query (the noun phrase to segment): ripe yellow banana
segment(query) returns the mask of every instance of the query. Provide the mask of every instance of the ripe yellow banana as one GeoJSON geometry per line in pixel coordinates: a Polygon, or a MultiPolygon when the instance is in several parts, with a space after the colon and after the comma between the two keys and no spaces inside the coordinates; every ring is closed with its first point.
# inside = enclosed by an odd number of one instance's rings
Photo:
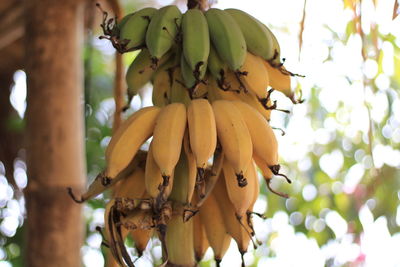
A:
{"type": "Polygon", "coordinates": [[[105,172],[105,176],[111,179],[115,178],[123,169],[125,169],[134,157],[142,144],[151,136],[155,127],[157,117],[161,109],[157,107],[146,107],[139,110],[133,114],[126,121],[125,120],[112,137],[105,154],[106,157],[107,167],[105,172]]]}
{"type": "Polygon", "coordinates": [[[162,107],[170,103],[171,94],[171,88],[174,80],[173,73],[174,75],[174,70],[179,64],[180,55],[180,51],[175,50],[166,62],[157,69],[152,78],[153,88],[152,97],[153,105],[162,107]]]}
{"type": "Polygon", "coordinates": [[[120,30],[120,37],[119,35],[120,40],[124,45],[124,50],[131,51],[143,47],[145,44],[145,38],[148,26],[152,17],[157,10],[157,9],[149,7],[150,8],[145,8],[138,11],[132,14],[124,20],[124,19],[120,22],[118,26],[120,30]]]}
{"type": "Polygon", "coordinates": [[[180,67],[178,67],[173,70],[173,82],[170,91],[169,96],[170,94],[170,102],[173,103],[183,103],[187,106],[190,103],[191,99],[189,91],[189,89],[185,87],[180,67]]]}
{"type": "Polygon", "coordinates": [[[186,133],[184,137],[184,142],[180,156],[179,160],[175,168],[174,175],[174,186],[170,195],[169,199],[176,201],[184,205],[190,205],[194,190],[196,181],[196,164],[195,159],[189,147],[189,141],[186,133]]]}
{"type": "Polygon", "coordinates": [[[182,16],[183,52],[184,56],[196,80],[200,80],[203,78],[207,68],[207,62],[209,54],[210,48],[210,40],[208,26],[207,21],[202,11],[198,9],[190,9],[182,16]]]}
{"type": "Polygon", "coordinates": [[[138,201],[143,198],[144,194],[146,193],[145,182],[145,174],[144,170],[140,167],[138,167],[133,171],[134,172],[117,184],[114,193],[114,197],[123,198],[128,198],[138,200],[138,201]]]}
{"type": "Polygon", "coordinates": [[[220,262],[230,245],[231,237],[227,234],[227,230],[224,223],[224,219],[222,215],[216,199],[212,193],[203,204],[200,210],[198,215],[200,216],[201,222],[204,226],[206,234],[208,240],[210,245],[214,252],[214,257],[217,262],[220,262]]]}
{"type": "Polygon", "coordinates": [[[154,229],[135,229],[130,232],[130,235],[132,239],[134,242],[134,244],[140,258],[142,256],[144,251],[146,248],[149,241],[153,235],[154,233],[154,229]]]}
{"type": "Polygon", "coordinates": [[[152,198],[158,200],[162,202],[166,201],[172,190],[173,186],[174,178],[173,174],[169,177],[168,184],[164,184],[164,181],[162,177],[160,168],[155,161],[153,155],[153,143],[150,143],[149,150],[147,156],[145,170],[145,185],[146,191],[150,196],[152,198]]]}
{"type": "Polygon", "coordinates": [[[181,103],[172,103],[162,108],[158,117],[157,118],[154,130],[152,144],[152,151],[154,159],[161,171],[163,177],[166,181],[172,173],[178,161],[180,156],[183,138],[187,122],[186,109],[185,105],[181,103]]]}
{"type": "Polygon", "coordinates": [[[246,185],[246,178],[243,176],[252,159],[253,149],[250,133],[242,116],[237,108],[231,101],[223,100],[216,100],[212,104],[216,121],[217,134],[225,155],[225,159],[231,164],[237,177],[238,184],[242,187],[246,185]]]}
{"type": "Polygon", "coordinates": [[[193,245],[193,219],[186,222],[183,222],[181,214],[177,214],[173,215],[167,225],[167,229],[165,239],[166,247],[168,255],[168,262],[174,266],[195,266],[195,259],[193,245]]]}
{"type": "Polygon", "coordinates": [[[255,192],[254,192],[257,176],[256,171],[254,165],[250,163],[245,174],[247,181],[247,185],[243,187],[239,187],[235,178],[235,173],[233,169],[229,163],[225,160],[223,167],[224,176],[227,190],[228,196],[234,207],[236,216],[241,219],[246,213],[252,204],[255,192]]]}
{"type": "Polygon", "coordinates": [[[246,42],[244,37],[239,26],[233,18],[226,12],[222,10],[214,8],[210,8],[212,9],[207,10],[205,14],[208,24],[210,36],[213,45],[223,61],[227,62],[230,69],[234,71],[238,71],[242,66],[244,62],[246,54],[246,42]]]}
{"type": "Polygon", "coordinates": [[[246,89],[251,91],[256,94],[259,99],[265,99],[268,97],[268,93],[267,89],[269,85],[269,79],[268,72],[264,65],[264,60],[248,52],[246,56],[246,59],[242,68],[241,67],[241,72],[247,74],[243,75],[238,75],[238,78],[242,80],[244,84],[246,89]]]}
{"type": "MultiPolygon", "coordinates": [[[[202,82],[198,84],[199,85],[195,87],[192,92],[192,98],[195,99],[199,98],[203,98],[207,96],[207,83],[205,82],[202,82]]],[[[208,79],[208,76],[206,75],[204,78],[205,81],[209,80],[208,79]]]]}
{"type": "Polygon", "coordinates": [[[274,89],[279,91],[286,95],[288,98],[293,99],[294,97],[294,93],[291,88],[291,76],[289,73],[285,73],[285,69],[283,66],[280,68],[276,68],[272,66],[271,66],[269,62],[264,62],[264,66],[266,67],[269,77],[270,81],[270,86],[274,89]]]}
{"type": "Polygon", "coordinates": [[[135,169],[141,164],[145,161],[147,153],[144,151],[139,150],[133,159],[126,168],[122,171],[113,179],[106,177],[104,171],[98,174],[94,180],[89,186],[85,193],[82,194],[80,199],[77,199],[70,188],[68,188],[68,192],[74,201],[78,203],[81,203],[88,200],[93,198],[102,193],[108,189],[114,187],[119,181],[123,180],[132,174],[135,169]]]}
{"type": "Polygon", "coordinates": [[[268,164],[269,168],[276,174],[279,172],[278,153],[278,142],[274,133],[271,127],[267,121],[253,108],[245,103],[237,101],[233,101],[233,103],[240,112],[246,124],[250,134],[253,146],[254,155],[255,154],[268,164]]]}
{"type": "MultiPolygon", "coordinates": [[[[216,81],[210,78],[208,88],[208,97],[212,102],[216,100],[222,100],[241,101],[245,102],[253,107],[269,121],[271,116],[271,109],[266,109],[255,94],[251,92],[244,93],[243,91],[237,92],[229,91],[225,91],[219,88],[216,81]]],[[[231,72],[228,72],[226,76],[227,76],[226,83],[234,86],[232,88],[238,89],[239,87],[236,77],[233,76],[231,72]]],[[[270,99],[266,105],[271,105],[270,99]]]]}
{"type": "Polygon", "coordinates": [[[153,80],[153,84],[152,99],[153,105],[160,107],[163,107],[169,103],[169,99],[168,95],[172,84],[172,78],[168,70],[159,70],[155,75],[153,80]]]}
{"type": "Polygon", "coordinates": [[[216,124],[213,110],[210,104],[207,100],[203,99],[196,99],[191,101],[187,109],[188,125],[189,134],[190,140],[190,146],[196,159],[196,163],[199,177],[201,180],[204,175],[204,171],[207,165],[209,158],[213,155],[216,148],[217,139],[216,124]]]}
{"type": "Polygon", "coordinates": [[[173,5],[169,5],[161,8],[154,14],[150,22],[146,35],[146,44],[153,58],[154,63],[157,65],[158,60],[172,47],[176,40],[175,39],[179,28],[181,23],[181,19],[182,15],[180,11],[177,7],[173,5]]]}
{"type": "Polygon", "coordinates": [[[206,234],[205,228],[203,223],[202,223],[199,215],[193,217],[193,225],[194,229],[193,234],[193,244],[195,256],[196,261],[199,262],[201,261],[210,245],[209,244],[206,234]]]}
{"type": "MultiPolygon", "coordinates": [[[[137,56],[130,65],[128,69],[125,77],[128,88],[128,97],[129,101],[138,93],[140,89],[144,87],[151,79],[156,70],[152,65],[152,59],[148,49],[143,48],[137,56]]],[[[171,57],[172,53],[166,53],[161,59],[159,65],[164,63],[171,57]]]]}
{"type": "MultiPolygon", "coordinates": [[[[271,181],[273,177],[273,173],[265,161],[255,154],[254,153],[253,158],[256,164],[260,170],[262,174],[268,188],[271,192],[282,197],[287,198],[289,197],[288,194],[276,191],[271,187],[271,181]]],[[[285,176],[281,174],[279,175],[283,176],[290,184],[291,181],[285,176]]]]}
{"type": "Polygon", "coordinates": [[[233,17],[241,29],[244,37],[245,38],[248,51],[255,55],[259,56],[266,60],[271,60],[274,56],[273,39],[270,32],[264,24],[252,16],[245,12],[241,10],[231,8],[224,10],[227,12],[233,17]]]}
{"type": "Polygon", "coordinates": [[[226,185],[223,171],[220,175],[221,175],[217,181],[212,194],[216,199],[221,212],[225,226],[229,235],[235,240],[238,246],[240,253],[244,254],[247,250],[251,240],[250,235],[251,229],[244,224],[240,224],[235,214],[235,209],[229,198],[226,187],[226,185]]]}

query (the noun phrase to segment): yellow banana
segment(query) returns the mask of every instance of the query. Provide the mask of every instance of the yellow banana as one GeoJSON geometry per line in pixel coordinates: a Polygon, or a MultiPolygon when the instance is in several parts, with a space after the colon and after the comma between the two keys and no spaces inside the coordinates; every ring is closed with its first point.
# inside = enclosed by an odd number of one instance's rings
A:
{"type": "Polygon", "coordinates": [[[193,244],[195,256],[196,261],[199,262],[201,261],[210,245],[209,244],[206,234],[205,228],[203,223],[202,223],[199,215],[193,217],[193,225],[194,229],[193,234],[193,244]]]}
{"type": "Polygon", "coordinates": [[[225,158],[232,166],[237,177],[238,184],[242,187],[246,185],[246,178],[243,176],[252,159],[253,149],[250,133],[242,116],[237,108],[231,101],[223,100],[217,100],[212,103],[212,105],[216,121],[217,134],[223,150],[224,152],[225,158]]]}
{"type": "MultiPolygon", "coordinates": [[[[152,59],[148,49],[143,49],[136,57],[130,65],[128,69],[125,77],[128,88],[128,99],[129,101],[138,93],[140,89],[144,87],[151,79],[156,70],[152,65],[152,59]]],[[[171,57],[172,53],[166,53],[161,59],[159,65],[164,63],[171,57]]]]}
{"type": "Polygon", "coordinates": [[[152,146],[152,151],[154,159],[161,171],[162,176],[166,181],[170,177],[179,159],[181,151],[182,143],[187,121],[186,108],[184,104],[180,103],[172,103],[162,108],[156,122],[153,135],[152,146]]]}
{"type": "Polygon", "coordinates": [[[169,199],[182,203],[184,205],[189,205],[192,198],[195,186],[196,180],[196,164],[195,159],[189,147],[188,141],[189,142],[187,134],[185,134],[184,139],[184,143],[180,157],[178,162],[175,168],[174,175],[174,186],[170,195],[169,199]]]}
{"type": "MultiPolygon", "coordinates": [[[[117,197],[127,198],[139,200],[145,197],[146,193],[145,180],[145,174],[142,168],[137,168],[132,175],[121,181],[114,192],[114,196],[117,197]]],[[[147,229],[149,222],[149,216],[151,219],[151,213],[143,211],[144,219],[142,216],[142,220],[146,219],[146,222],[136,220],[139,227],[130,231],[129,233],[135,244],[135,247],[139,255],[142,256],[143,252],[146,248],[148,242],[153,234],[153,229],[147,229]]],[[[124,237],[129,234],[125,231],[123,231],[123,237],[124,237]]],[[[130,217],[128,219],[132,224],[132,218],[130,217]]]]}
{"type": "MultiPolygon", "coordinates": [[[[208,91],[207,87],[207,83],[203,82],[202,82],[198,84],[199,85],[195,87],[192,92],[192,97],[193,99],[202,98],[207,96],[207,91],[208,91]]],[[[206,82],[208,79],[207,74],[204,79],[206,82]]]]}
{"type": "Polygon", "coordinates": [[[145,163],[146,156],[146,152],[139,150],[137,154],[136,154],[134,158],[125,169],[118,174],[113,180],[105,176],[105,172],[100,172],[89,186],[85,193],[82,194],[80,199],[77,199],[70,188],[68,188],[68,192],[74,201],[78,203],[81,203],[88,200],[93,198],[102,193],[108,189],[114,187],[119,181],[123,180],[129,176],[139,165],[145,163]]]}
{"type": "Polygon", "coordinates": [[[238,78],[242,80],[244,84],[246,89],[251,91],[256,94],[259,99],[267,99],[268,95],[267,88],[269,84],[269,79],[268,72],[264,65],[264,60],[248,52],[247,51],[246,59],[243,66],[240,70],[245,75],[238,75],[238,78]]]}
{"type": "Polygon", "coordinates": [[[145,8],[138,11],[126,17],[125,16],[126,20],[123,19],[118,26],[120,33],[119,40],[123,43],[125,51],[131,51],[143,47],[145,44],[145,38],[148,26],[152,17],[157,10],[157,9],[149,7],[150,8],[145,8]]]}
{"type": "Polygon", "coordinates": [[[210,37],[213,45],[223,61],[227,62],[230,69],[234,71],[238,71],[242,66],[244,62],[246,54],[246,42],[239,26],[233,18],[226,12],[222,10],[214,8],[210,8],[212,9],[207,10],[205,14],[208,24],[210,37]]]}
{"type": "Polygon", "coordinates": [[[266,162],[274,174],[278,174],[280,167],[278,161],[278,142],[274,133],[271,127],[267,121],[253,108],[245,103],[237,101],[233,101],[233,103],[240,112],[246,124],[250,134],[253,146],[253,150],[256,155],[266,162]]]}
{"type": "Polygon", "coordinates": [[[270,86],[274,89],[279,91],[286,95],[288,98],[293,99],[294,97],[294,93],[291,88],[291,76],[290,74],[285,72],[285,68],[283,66],[280,68],[276,68],[272,66],[271,66],[269,62],[264,62],[264,66],[266,67],[269,77],[270,82],[270,86]]]}
{"type": "Polygon", "coordinates": [[[154,105],[162,107],[170,103],[170,97],[171,89],[174,79],[173,74],[175,68],[179,65],[178,58],[180,55],[180,51],[174,51],[173,55],[169,58],[167,62],[159,67],[153,76],[152,79],[153,86],[152,99],[154,105]]]}
{"type": "Polygon", "coordinates": [[[255,192],[254,193],[255,185],[257,177],[256,171],[254,165],[250,163],[245,174],[247,181],[247,185],[243,187],[239,187],[235,178],[235,174],[233,169],[229,163],[225,160],[223,165],[223,169],[228,196],[234,207],[236,216],[241,219],[246,213],[252,204],[255,192]]]}
{"type": "Polygon", "coordinates": [[[173,70],[173,82],[170,91],[169,96],[170,94],[170,102],[173,103],[183,103],[187,106],[189,104],[191,100],[190,96],[189,89],[185,87],[182,76],[181,69],[182,68],[178,67],[173,70]]]}
{"type": "Polygon", "coordinates": [[[221,176],[217,181],[212,194],[216,199],[221,212],[225,226],[229,235],[235,240],[238,246],[240,253],[243,254],[246,252],[251,241],[250,234],[251,229],[244,224],[240,224],[235,214],[235,209],[229,198],[226,187],[224,174],[225,173],[221,172],[221,176]]]}
{"type": "Polygon", "coordinates": [[[170,194],[173,187],[174,177],[173,173],[168,180],[168,184],[164,184],[164,181],[159,167],[154,159],[153,154],[154,147],[153,142],[149,145],[149,150],[147,155],[145,171],[145,185],[146,191],[150,196],[150,197],[163,202],[167,199],[170,194]]]}
{"type": "Polygon", "coordinates": [[[195,259],[193,245],[193,219],[186,222],[182,220],[181,214],[177,214],[172,216],[167,225],[167,229],[165,238],[166,248],[168,255],[168,262],[173,266],[195,266],[195,259]]]}
{"type": "Polygon", "coordinates": [[[130,162],[134,157],[142,144],[151,136],[155,127],[157,117],[161,109],[157,107],[146,107],[139,110],[133,114],[125,121],[121,125],[112,137],[105,154],[106,158],[107,167],[105,172],[105,176],[111,179],[115,178],[121,171],[127,167],[130,162]]]}
{"type": "Polygon", "coordinates": [[[210,48],[210,40],[208,26],[207,21],[202,11],[198,9],[189,9],[182,17],[183,54],[186,61],[188,65],[192,72],[193,77],[198,81],[203,79],[205,73],[207,68],[207,64],[210,48]]]}
{"type": "Polygon", "coordinates": [[[115,189],[114,194],[115,197],[126,198],[137,199],[141,199],[145,193],[146,192],[145,185],[145,174],[143,169],[139,167],[134,170],[132,174],[127,177],[123,180],[118,183],[115,189]]]}
{"type": "MultiPolygon", "coordinates": [[[[255,154],[254,153],[253,158],[256,164],[260,170],[262,174],[268,188],[271,192],[282,197],[287,198],[289,197],[288,194],[276,191],[272,188],[271,187],[271,181],[273,177],[273,173],[265,161],[255,154]]],[[[291,182],[287,177],[281,174],[279,174],[279,175],[284,177],[289,183],[291,182]]]]}
{"type": "MultiPolygon", "coordinates": [[[[208,88],[208,97],[212,102],[216,100],[222,100],[241,101],[245,102],[253,107],[269,121],[271,116],[271,110],[265,108],[256,95],[251,92],[244,93],[243,91],[237,92],[229,91],[225,91],[219,88],[215,80],[211,79],[210,78],[208,88]]],[[[236,81],[236,77],[231,76],[232,73],[227,73],[229,84],[238,85],[238,82],[236,81]]],[[[270,99],[267,104],[268,105],[272,104],[271,103],[270,99]]],[[[240,88],[238,87],[232,87],[235,88],[240,88]]]]}
{"type": "Polygon", "coordinates": [[[196,99],[191,101],[187,109],[188,125],[189,134],[190,140],[190,146],[196,159],[196,163],[198,171],[199,178],[202,178],[209,159],[214,153],[216,147],[217,139],[216,124],[213,110],[210,104],[207,100],[203,99],[196,99]]]}
{"type": "Polygon", "coordinates": [[[153,105],[160,107],[163,107],[169,103],[168,93],[170,90],[172,83],[172,78],[170,74],[169,70],[161,70],[156,73],[154,77],[153,84],[152,99],[153,105]]]}
{"type": "Polygon", "coordinates": [[[227,234],[227,230],[224,223],[224,219],[222,215],[216,199],[212,193],[203,204],[200,210],[198,215],[200,216],[201,222],[204,226],[206,234],[208,240],[210,245],[214,252],[214,257],[217,262],[220,262],[230,245],[231,237],[227,234]]]}
{"type": "Polygon", "coordinates": [[[146,248],[149,241],[153,235],[154,233],[154,229],[135,229],[130,232],[130,235],[134,242],[135,247],[138,253],[139,257],[143,255],[143,252],[146,248]]]}
{"type": "Polygon", "coordinates": [[[173,45],[181,23],[181,19],[182,15],[180,11],[177,7],[173,5],[169,5],[161,8],[154,14],[150,22],[146,35],[146,44],[153,58],[153,62],[157,66],[158,61],[173,45]]]}

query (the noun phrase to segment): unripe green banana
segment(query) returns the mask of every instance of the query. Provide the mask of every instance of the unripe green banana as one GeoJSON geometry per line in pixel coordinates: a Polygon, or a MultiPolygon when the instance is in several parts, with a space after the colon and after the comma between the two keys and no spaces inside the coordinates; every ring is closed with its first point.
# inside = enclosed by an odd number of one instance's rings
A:
{"type": "Polygon", "coordinates": [[[204,78],[206,70],[207,70],[207,60],[204,64],[205,68],[201,68],[198,77],[196,77],[195,71],[192,71],[183,53],[181,57],[181,63],[180,61],[182,75],[183,81],[186,87],[190,89],[194,89],[201,81],[200,79],[204,78]]]}
{"type": "Polygon", "coordinates": [[[153,16],[148,28],[146,36],[146,44],[153,58],[153,62],[157,64],[158,61],[173,45],[181,23],[181,19],[182,15],[180,11],[177,7],[173,5],[169,5],[162,8],[157,11],[153,16]]]}
{"type": "Polygon", "coordinates": [[[186,60],[196,79],[199,80],[203,78],[206,70],[207,69],[206,64],[208,59],[210,48],[210,40],[208,26],[207,21],[202,11],[198,9],[190,9],[182,17],[183,48],[183,53],[186,60]]]}
{"type": "Polygon", "coordinates": [[[216,49],[222,60],[226,62],[231,70],[235,71],[239,70],[242,66],[244,62],[246,55],[247,50],[246,46],[246,42],[241,30],[239,26],[229,13],[219,9],[211,8],[205,14],[208,24],[211,39],[213,44],[216,49]]]}
{"type": "Polygon", "coordinates": [[[208,69],[211,74],[215,79],[220,87],[223,88],[227,88],[228,86],[225,82],[225,75],[228,71],[228,67],[226,63],[222,61],[218,54],[217,53],[213,45],[211,45],[210,50],[210,52],[208,60],[208,69]]]}
{"type": "Polygon", "coordinates": [[[122,29],[131,16],[132,16],[136,13],[131,13],[125,16],[118,22],[117,26],[118,32],[118,36],[120,36],[121,29],[122,29]]]}
{"type": "Polygon", "coordinates": [[[264,24],[252,16],[245,12],[237,9],[225,9],[235,20],[241,29],[244,37],[245,38],[248,51],[255,55],[259,56],[267,60],[271,60],[274,55],[273,45],[273,41],[271,33],[264,24]]]}
{"type": "Polygon", "coordinates": [[[281,55],[280,46],[276,37],[272,32],[267,26],[265,26],[266,28],[270,33],[272,38],[273,44],[272,49],[274,52],[273,58],[270,60],[269,61],[270,65],[274,67],[281,67],[283,63],[281,62],[280,53],[281,55]]]}
{"type": "Polygon", "coordinates": [[[150,8],[145,8],[138,11],[134,13],[127,18],[126,17],[121,21],[119,25],[120,33],[120,40],[124,42],[126,39],[125,48],[128,52],[129,51],[135,50],[144,46],[145,42],[146,32],[152,17],[157,10],[157,9],[149,7],[150,8]]]}
{"type": "Polygon", "coordinates": [[[182,54],[180,64],[182,75],[183,81],[185,85],[188,88],[194,88],[197,82],[192,70],[189,65],[183,53],[182,54]]]}

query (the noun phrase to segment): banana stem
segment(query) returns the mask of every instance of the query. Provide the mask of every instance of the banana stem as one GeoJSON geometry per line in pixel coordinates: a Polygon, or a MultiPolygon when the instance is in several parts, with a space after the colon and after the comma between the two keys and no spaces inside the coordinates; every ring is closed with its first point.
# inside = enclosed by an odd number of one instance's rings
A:
{"type": "Polygon", "coordinates": [[[188,1],[187,5],[188,9],[198,8],[204,11],[205,10],[208,8],[208,1],[206,0],[188,0],[188,1]]]}

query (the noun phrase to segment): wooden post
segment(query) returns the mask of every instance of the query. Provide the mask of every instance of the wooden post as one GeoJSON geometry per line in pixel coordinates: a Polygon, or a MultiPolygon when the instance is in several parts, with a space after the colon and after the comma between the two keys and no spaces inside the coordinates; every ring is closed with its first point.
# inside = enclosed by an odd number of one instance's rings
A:
{"type": "Polygon", "coordinates": [[[27,96],[27,136],[28,140],[27,153],[28,175],[28,186],[26,191],[27,207],[27,227],[26,266],[39,267],[73,267],[82,266],[80,251],[83,239],[83,227],[82,206],[75,203],[71,200],[67,193],[66,187],[71,187],[76,192],[82,192],[85,182],[84,128],[83,98],[83,73],[82,60],[83,18],[82,1],[76,0],[65,0],[61,1],[47,0],[25,0],[26,34],[25,38],[27,82],[28,89],[27,96]]]}

